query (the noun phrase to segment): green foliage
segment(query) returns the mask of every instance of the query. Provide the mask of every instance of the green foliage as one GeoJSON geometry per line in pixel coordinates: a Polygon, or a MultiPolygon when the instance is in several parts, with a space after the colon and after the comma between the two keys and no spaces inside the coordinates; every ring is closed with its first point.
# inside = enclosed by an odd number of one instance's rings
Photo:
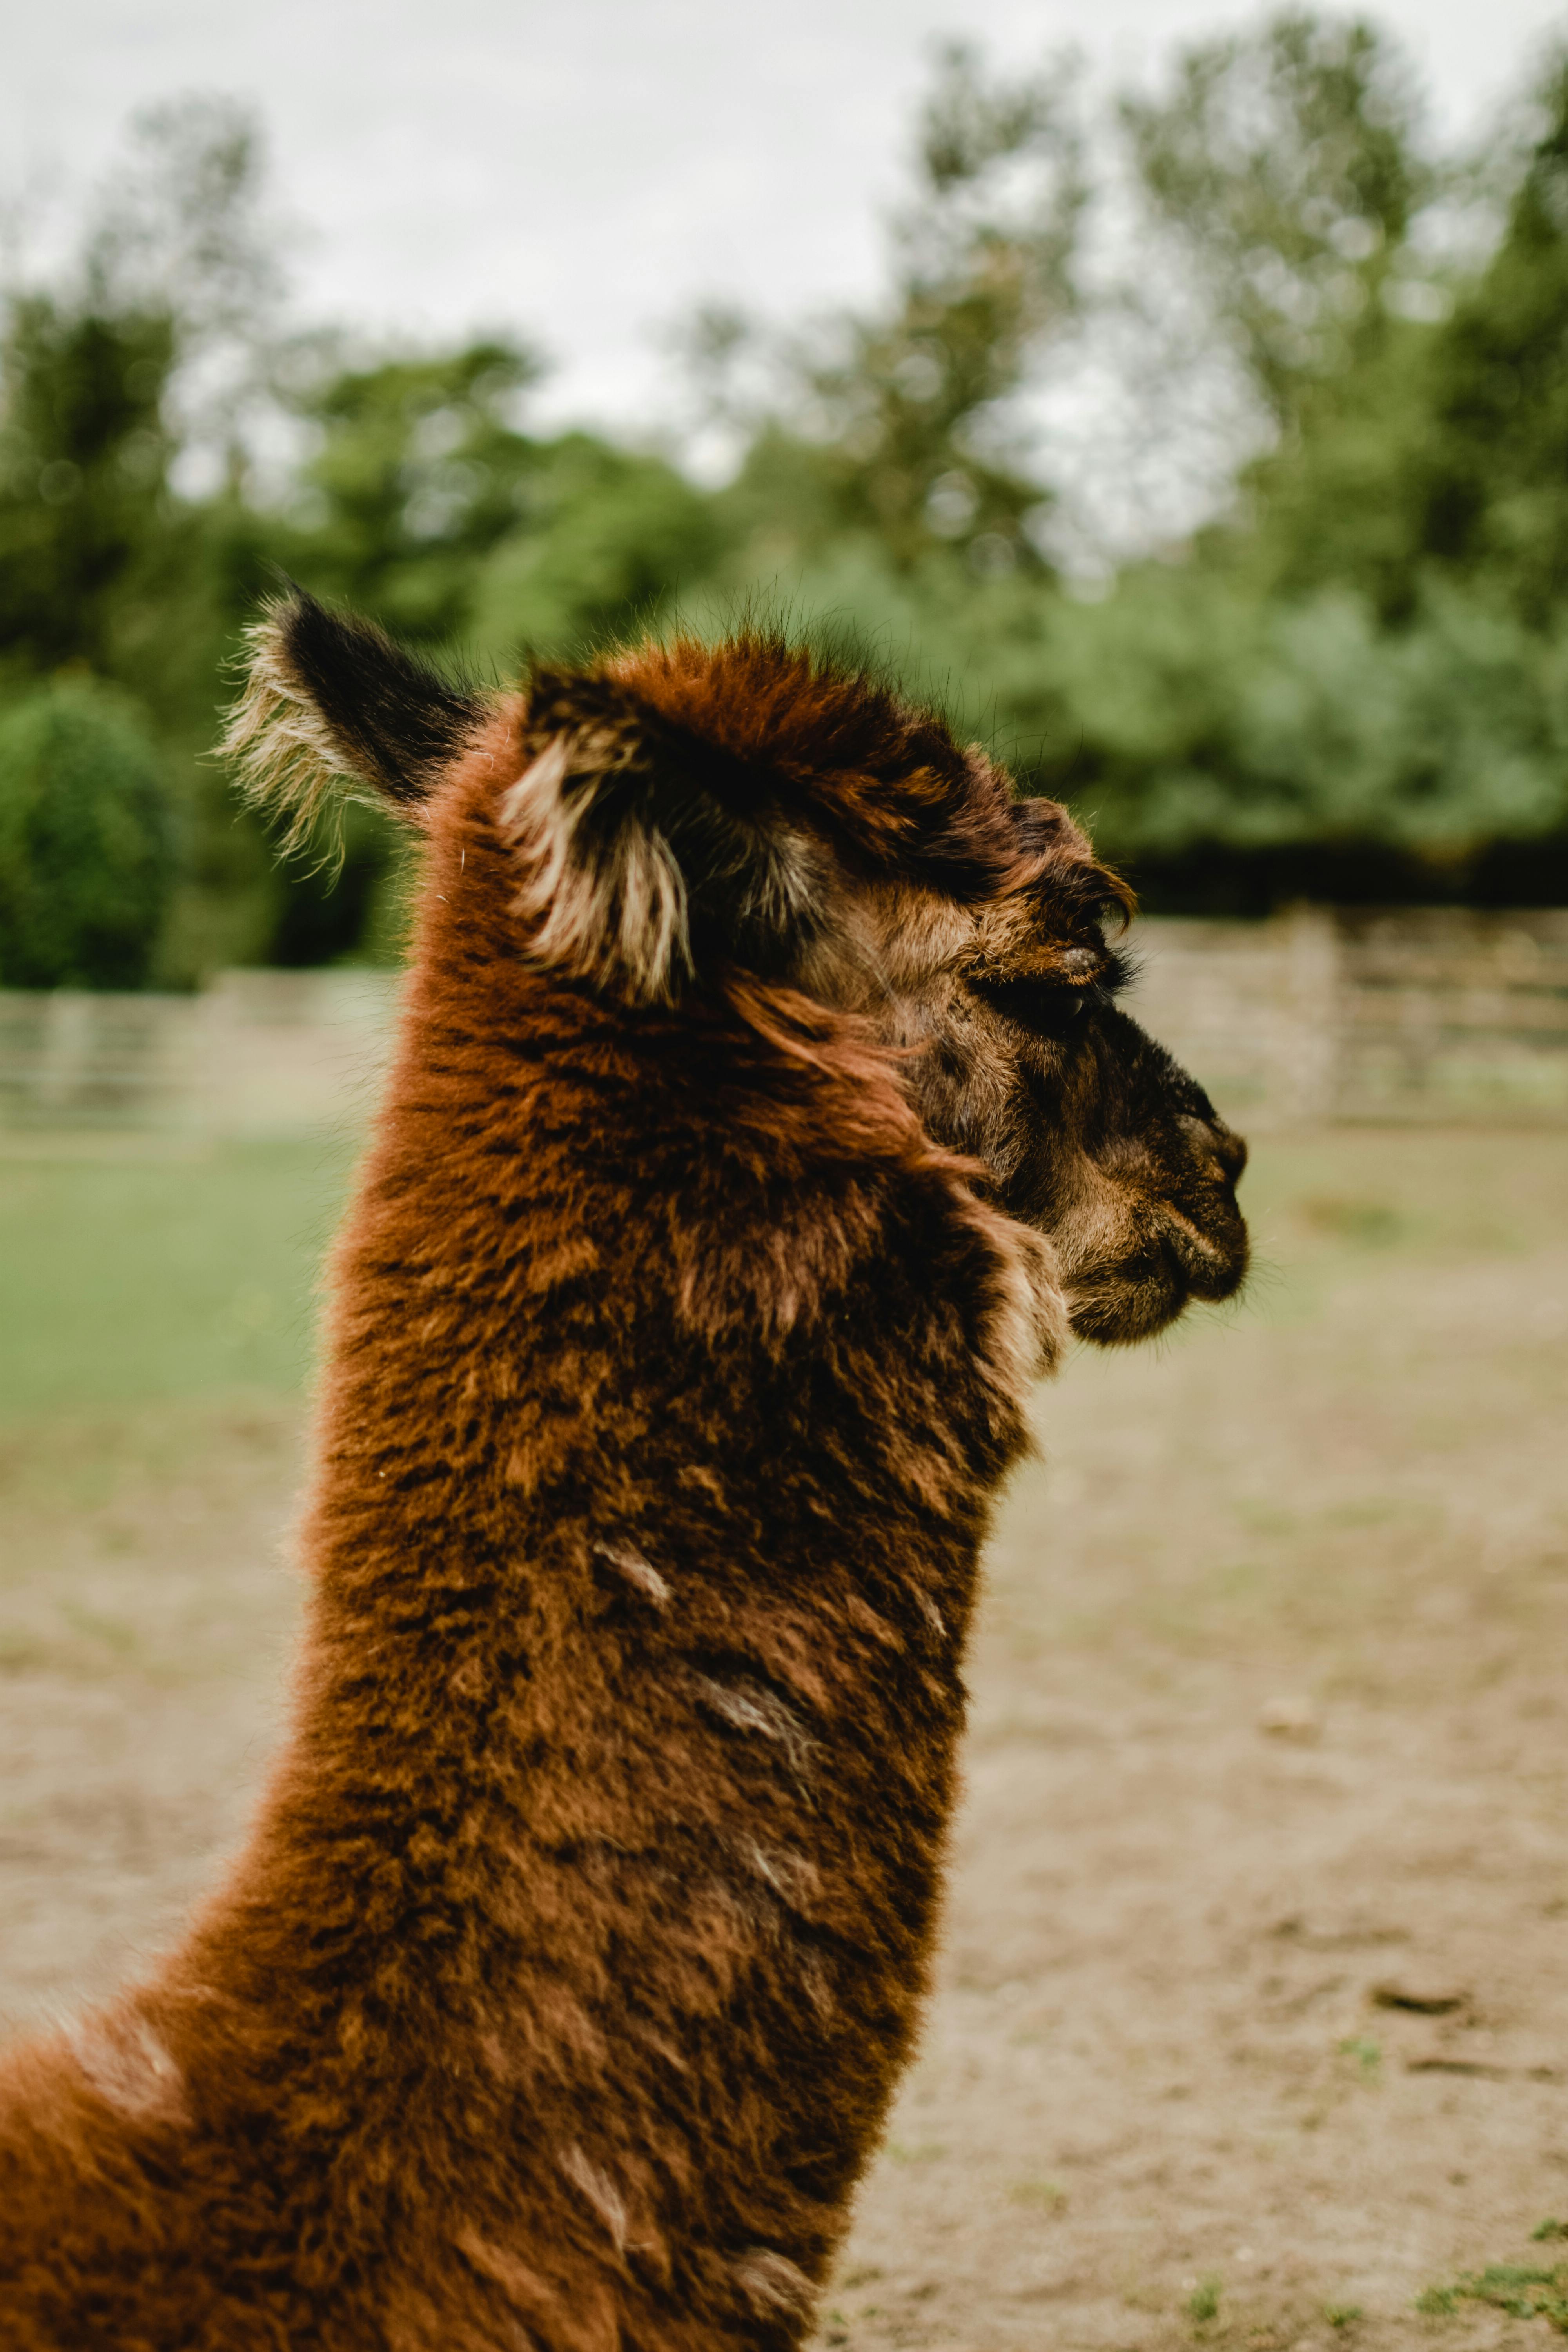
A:
{"type": "Polygon", "coordinates": [[[1365,264],[1366,292],[1331,366],[1302,373],[1290,394],[1290,430],[1248,476],[1247,529],[1223,551],[1262,593],[1295,593],[1332,582],[1363,590],[1395,627],[1408,621],[1426,579],[1437,574],[1478,588],[1535,628],[1549,629],[1568,589],[1568,406],[1563,362],[1568,347],[1568,63],[1556,63],[1538,93],[1536,135],[1525,154],[1501,239],[1479,272],[1451,272],[1446,286],[1406,247],[1381,244],[1365,264]],[[1392,315],[1418,297],[1421,318],[1392,315]]]}
{"type": "Polygon", "coordinates": [[[1297,597],[1329,587],[1350,589],[1369,599],[1382,621],[1395,628],[1408,621],[1430,564],[1431,468],[1436,441],[1435,410],[1443,357],[1442,334],[1433,324],[1386,317],[1363,339],[1352,366],[1304,390],[1292,429],[1273,449],[1243,472],[1242,529],[1232,526],[1206,533],[1202,557],[1208,565],[1231,571],[1252,598],[1297,597]]]}
{"type": "Polygon", "coordinates": [[[157,110],[136,125],[133,156],[105,192],[79,253],[46,289],[0,291],[0,684],[17,691],[68,665],[129,689],[153,733],[179,809],[183,869],[157,957],[162,974],[186,982],[215,965],[266,953],[285,896],[258,829],[237,813],[219,774],[199,759],[213,740],[227,660],[264,581],[267,528],[246,498],[238,420],[258,394],[271,271],[268,233],[254,215],[258,158],[250,127],[220,102],[196,100],[157,110]],[[206,498],[179,497],[170,481],[175,456],[200,453],[228,478],[206,498]]]}
{"type": "Polygon", "coordinates": [[[1042,593],[1019,576],[977,584],[940,570],[901,575],[864,543],[844,546],[797,577],[800,604],[837,614],[891,657],[921,692],[949,703],[965,731],[988,737],[1032,787],[1068,800],[1087,818],[1108,855],[1153,871],[1194,848],[1271,854],[1338,844],[1348,853],[1378,848],[1426,867],[1428,888],[1446,894],[1488,843],[1539,840],[1568,829],[1568,630],[1542,637],[1485,596],[1434,582],[1406,628],[1385,629],[1369,600],[1338,588],[1307,597],[1258,599],[1226,572],[1152,563],[1125,573],[1112,596],[1095,604],[1042,593]]]}
{"type": "Polygon", "coordinates": [[[509,409],[538,369],[532,357],[514,345],[487,341],[449,354],[393,358],[370,367],[331,373],[297,396],[297,408],[321,437],[302,467],[291,536],[293,560],[313,586],[379,614],[390,626],[410,638],[440,641],[465,625],[475,565],[515,523],[517,486],[533,463],[534,448],[509,422],[509,409]]]}
{"type": "Polygon", "coordinates": [[[1540,97],[1540,132],[1531,147],[1502,240],[1478,282],[1464,290],[1442,337],[1422,481],[1424,541],[1432,556],[1448,567],[1489,578],[1531,620],[1541,621],[1559,609],[1568,593],[1568,62],[1557,62],[1540,97]]]}
{"type": "Polygon", "coordinates": [[[1138,183],[1176,274],[1194,293],[1203,317],[1197,334],[1237,362],[1267,430],[1264,452],[1242,470],[1236,509],[1199,546],[1200,564],[1236,572],[1250,599],[1295,598],[1330,587],[1354,589],[1395,625],[1410,617],[1425,558],[1435,405],[1442,373],[1440,320],[1452,298],[1426,232],[1441,205],[1462,193],[1458,164],[1428,156],[1409,70],[1388,37],[1373,25],[1293,10],[1185,51],[1163,96],[1121,105],[1138,183]]]}
{"type": "Polygon", "coordinates": [[[716,505],[661,458],[614,448],[591,435],[575,433],[531,447],[530,467],[518,479],[514,496],[516,520],[469,583],[472,598],[466,635],[480,654],[511,670],[520,653],[555,655],[579,651],[633,625],[652,627],[684,586],[709,577],[723,546],[723,528],[716,505]]]}
{"type": "Polygon", "coordinates": [[[1093,810],[1112,853],[1169,863],[1212,850],[1388,852],[1447,896],[1500,845],[1568,840],[1568,616],[1560,615],[1559,584],[1568,555],[1568,411],[1563,389],[1568,334],[1568,67],[1548,73],[1501,244],[1478,271],[1437,263],[1432,207],[1467,194],[1466,173],[1426,154],[1407,74],[1375,27],[1292,12],[1186,52],[1166,98],[1123,106],[1141,185],[1277,427],[1274,446],[1242,474],[1237,509],[1178,565],[1132,568],[1104,604],[1047,625],[1048,650],[1025,686],[1026,630],[995,681],[999,711],[1044,743],[1040,772],[1093,810]]]}
{"type": "MultiPolygon", "coordinates": [[[[931,442],[919,463],[903,459],[909,404],[893,398],[916,275],[900,279],[902,308],[861,328],[828,409],[774,416],[757,431],[721,507],[734,544],[728,578],[781,584],[800,605],[837,611],[958,703],[1033,782],[1077,804],[1110,856],[1133,862],[1158,901],[1162,877],[1248,860],[1289,890],[1310,871],[1451,896],[1500,845],[1568,838],[1568,636],[1549,614],[1529,613],[1500,570],[1444,560],[1436,488],[1463,306],[1454,309],[1422,223],[1461,176],[1425,152],[1418,110],[1398,54],[1375,28],[1293,11],[1186,52],[1163,96],[1127,101],[1121,111],[1136,179],[1159,235],[1152,250],[1202,309],[1204,335],[1232,354],[1275,426],[1274,446],[1243,473],[1237,511],[1175,562],[1131,565],[1097,604],[1064,597],[1032,549],[1023,476],[951,547],[901,497],[876,493],[877,467],[925,483],[1012,386],[1056,319],[1079,312],[1074,244],[1082,189],[1060,100],[1047,107],[1035,85],[987,90],[966,60],[951,61],[927,118],[916,251],[945,257],[924,285],[961,289],[964,267],[990,257],[988,172],[1026,132],[1031,171],[1049,155],[1050,237],[1034,247],[1033,310],[975,326],[993,372],[932,371],[957,405],[931,408],[931,442]],[[996,513],[1023,557],[986,563],[996,513]],[[942,227],[955,188],[964,194],[955,228],[942,227]]],[[[1542,302],[1568,326],[1568,306],[1543,282],[1542,302]]]]}
{"type": "Polygon", "coordinates": [[[36,689],[0,713],[0,983],[14,987],[138,988],[148,981],[175,874],[171,800],[156,751],[117,697],[89,680],[68,678],[36,689]]]}
{"type": "Polygon", "coordinates": [[[300,398],[299,407],[322,437],[302,470],[289,562],[312,586],[374,613],[406,638],[460,643],[489,658],[514,661],[521,648],[561,650],[652,614],[677,584],[710,568],[720,539],[710,503],[664,460],[616,448],[584,432],[542,441],[521,433],[510,419],[518,396],[538,373],[531,356],[513,345],[485,341],[448,354],[397,359],[330,377],[300,398]]]}
{"type": "Polygon", "coordinates": [[[160,528],[160,505],[173,446],[159,409],[174,352],[172,321],[159,315],[107,316],[38,295],[14,302],[0,352],[0,657],[10,667],[44,670],[72,658],[106,667],[114,605],[160,528]]]}
{"type": "Polygon", "coordinates": [[[1195,841],[1251,846],[1333,840],[1385,844],[1442,866],[1458,864],[1489,839],[1544,835],[1568,825],[1568,635],[1542,641],[1480,596],[1433,586],[1407,628],[1385,630],[1366,601],[1338,588],[1300,601],[1245,599],[1228,581],[1152,569],[1131,578],[1110,603],[1061,618],[1054,736],[1072,755],[1047,761],[1055,781],[1097,808],[1100,830],[1116,855],[1170,853],[1195,841]]]}

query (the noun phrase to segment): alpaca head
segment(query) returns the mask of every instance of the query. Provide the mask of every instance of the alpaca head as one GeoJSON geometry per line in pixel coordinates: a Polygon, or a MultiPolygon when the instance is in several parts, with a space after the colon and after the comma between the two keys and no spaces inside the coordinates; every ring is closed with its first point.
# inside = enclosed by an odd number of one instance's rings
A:
{"type": "Polygon", "coordinates": [[[762,635],[718,645],[647,644],[575,670],[539,669],[520,695],[489,698],[456,692],[363,623],[341,620],[301,595],[276,609],[255,633],[250,682],[227,738],[257,798],[289,808],[303,831],[335,777],[435,832],[453,794],[474,798],[506,872],[506,950],[636,1021],[665,1022],[721,994],[742,1011],[776,1004],[853,1020],[896,1053],[904,1088],[933,1139],[982,1163],[1005,1209],[1053,1242],[1075,1328],[1102,1342],[1142,1339],[1171,1320],[1191,1297],[1224,1298],[1243,1278],[1247,1244],[1233,1191],[1247,1154],[1195,1084],[1113,1003],[1125,971],[1105,929],[1128,918],[1131,897],[1056,803],[1016,798],[1005,772],[879,684],[762,635]]]}
{"type": "Polygon", "coordinates": [[[1237,1290],[1247,1268],[1247,1239],[1234,1192],[1247,1153],[1196,1083],[1114,1002],[1129,969],[1106,935],[1130,916],[1130,893],[1094,861],[1088,841],[1058,804],[1028,799],[1010,803],[1020,858],[1014,875],[984,904],[963,906],[907,885],[879,895],[868,910],[894,1034],[918,1046],[908,1081],[929,1130],[984,1163],[1009,1213],[1050,1236],[1075,1331],[1102,1343],[1139,1340],[1161,1329],[1192,1299],[1221,1300],[1237,1290]]]}

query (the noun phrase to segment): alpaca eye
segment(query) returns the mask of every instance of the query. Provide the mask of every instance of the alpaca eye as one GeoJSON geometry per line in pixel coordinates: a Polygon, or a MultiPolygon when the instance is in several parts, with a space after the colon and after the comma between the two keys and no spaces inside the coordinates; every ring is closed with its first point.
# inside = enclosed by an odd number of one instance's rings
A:
{"type": "Polygon", "coordinates": [[[1078,986],[1032,979],[981,982],[977,992],[1002,1014],[1036,1034],[1051,1038],[1062,1038],[1076,1025],[1089,1007],[1095,992],[1089,986],[1078,986]]]}

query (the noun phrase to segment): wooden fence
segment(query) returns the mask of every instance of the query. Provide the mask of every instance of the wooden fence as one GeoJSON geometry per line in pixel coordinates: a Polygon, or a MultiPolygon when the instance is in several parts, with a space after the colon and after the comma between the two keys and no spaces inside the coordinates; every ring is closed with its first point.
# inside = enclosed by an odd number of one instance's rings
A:
{"type": "Polygon", "coordinates": [[[1129,946],[1141,969],[1129,1007],[1208,1087],[1220,1106],[1256,1126],[1333,1121],[1568,1122],[1568,908],[1487,914],[1445,908],[1376,910],[1301,908],[1262,923],[1148,920],[1135,926],[1129,946]]]}
{"type": "Polygon", "coordinates": [[[200,995],[0,992],[0,1129],[279,1138],[359,1125],[367,1116],[389,1045],[397,983],[394,974],[344,971],[300,972],[227,971],[200,995]]]}
{"type": "MultiPolygon", "coordinates": [[[[1352,1120],[1568,1122],[1568,909],[1484,915],[1442,908],[1384,912],[1303,908],[1258,923],[1144,919],[1130,941],[1139,972],[1129,1007],[1207,1086],[1220,1106],[1251,1127],[1352,1120]]],[[[199,997],[0,992],[0,1129],[16,1137],[28,1131],[253,1137],[300,1134],[363,1123],[384,1063],[398,982],[390,974],[334,971],[302,973],[231,971],[199,997]]]]}

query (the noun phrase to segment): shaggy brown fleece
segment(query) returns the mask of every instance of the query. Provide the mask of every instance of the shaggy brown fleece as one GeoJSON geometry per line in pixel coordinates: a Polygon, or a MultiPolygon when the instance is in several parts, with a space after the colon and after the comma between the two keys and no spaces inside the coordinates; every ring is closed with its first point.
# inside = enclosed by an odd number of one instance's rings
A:
{"type": "Polygon", "coordinates": [[[1242,1153],[1195,1088],[1109,1003],[1117,971],[1099,919],[1125,898],[1066,819],[876,686],[767,640],[643,649],[482,708],[437,685],[374,635],[297,601],[264,629],[233,741],[263,792],[305,808],[342,772],[412,814],[426,836],[425,879],[395,1072],[332,1270],[330,1340],[302,1545],[311,1593],[288,1738],[246,1849],[174,1957],[114,2004],[7,2055],[0,2073],[0,2338],[10,2352],[703,2352],[798,2344],[916,2029],[932,1942],[963,1704],[961,1664],[991,1502],[1025,1439],[1024,1398],[1077,1310],[1100,1337],[1134,1336],[1239,1280],[1246,1249],[1231,1187],[1242,1153]]]}

